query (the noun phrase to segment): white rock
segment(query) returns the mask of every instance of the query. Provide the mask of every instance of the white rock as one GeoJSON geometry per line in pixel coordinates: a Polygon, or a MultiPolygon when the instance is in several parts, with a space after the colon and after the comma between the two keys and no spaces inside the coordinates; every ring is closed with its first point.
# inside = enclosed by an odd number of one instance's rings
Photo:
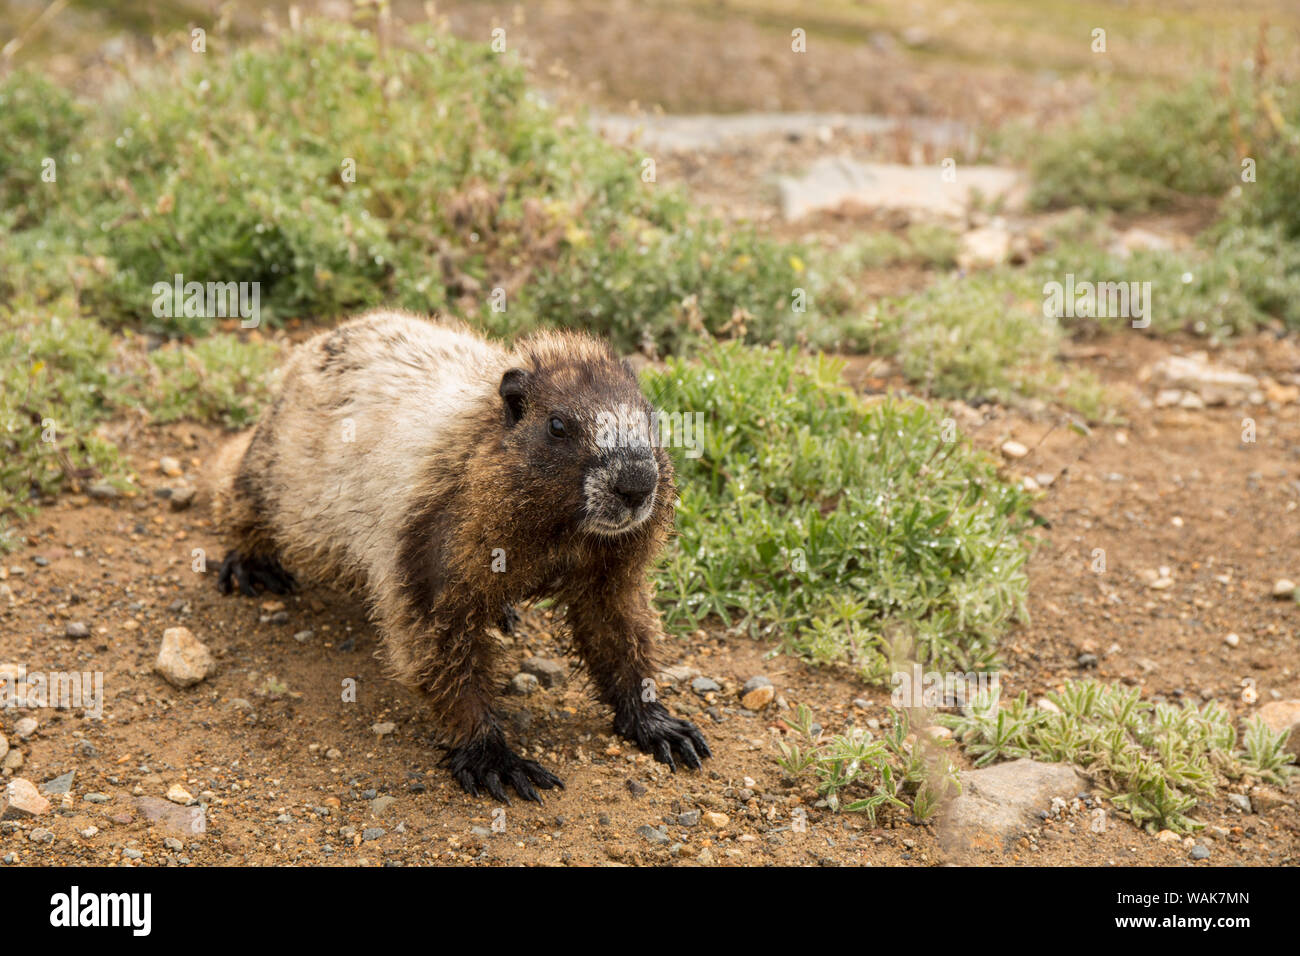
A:
{"type": "Polygon", "coordinates": [[[1184,356],[1172,355],[1162,358],[1150,367],[1149,375],[1156,384],[1166,389],[1193,390],[1205,404],[1225,404],[1246,399],[1249,393],[1258,389],[1258,379],[1254,376],[1221,366],[1211,364],[1203,351],[1184,356]]]}
{"type": "Polygon", "coordinates": [[[957,261],[960,268],[966,270],[995,267],[1004,263],[1008,259],[1011,243],[1011,234],[1005,229],[990,225],[972,230],[964,234],[961,238],[957,261]]]}
{"type": "Polygon", "coordinates": [[[1274,583],[1272,593],[1273,597],[1280,599],[1284,599],[1292,597],[1296,589],[1295,583],[1288,579],[1283,578],[1278,580],[1274,583]]]}
{"type": "Polygon", "coordinates": [[[191,805],[194,801],[194,797],[183,787],[179,784],[173,784],[166,792],[166,799],[173,803],[185,806],[191,805]]]}
{"type": "Polygon", "coordinates": [[[1300,758],[1300,700],[1292,700],[1272,701],[1260,707],[1256,716],[1275,732],[1289,730],[1290,734],[1286,746],[1287,751],[1300,758]]]}
{"type": "Polygon", "coordinates": [[[895,209],[925,212],[943,216],[963,216],[977,190],[987,199],[1002,197],[1005,209],[1021,205],[1026,193],[1024,175],[1017,170],[986,166],[968,166],[959,168],[955,182],[945,181],[937,167],[855,162],[845,157],[822,157],[811,164],[803,176],[778,178],[781,210],[786,220],[795,220],[817,211],[832,211],[847,203],[871,209],[895,209]]]}
{"type": "Polygon", "coordinates": [[[16,778],[9,783],[0,799],[0,819],[10,820],[38,816],[47,812],[51,805],[39,792],[34,783],[22,778],[16,778]]]}
{"type": "Polygon", "coordinates": [[[179,688],[186,688],[198,683],[210,675],[215,667],[215,662],[208,648],[184,626],[165,629],[161,648],[154,668],[169,682],[179,688]]]}
{"type": "Polygon", "coordinates": [[[1234,632],[1226,635],[1223,642],[1230,647],[1235,647],[1239,646],[1240,640],[1239,635],[1234,632]]]}
{"type": "Polygon", "coordinates": [[[1021,459],[1025,457],[1029,454],[1029,449],[1021,443],[1010,439],[1001,446],[1001,453],[1006,457],[1012,459],[1021,459]]]}

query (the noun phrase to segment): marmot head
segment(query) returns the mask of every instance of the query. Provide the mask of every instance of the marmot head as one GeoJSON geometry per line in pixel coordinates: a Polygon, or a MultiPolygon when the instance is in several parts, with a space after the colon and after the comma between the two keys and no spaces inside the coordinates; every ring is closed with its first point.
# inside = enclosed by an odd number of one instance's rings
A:
{"type": "Polygon", "coordinates": [[[515,364],[504,372],[499,385],[506,446],[517,464],[510,474],[517,500],[539,508],[576,530],[617,538],[643,525],[659,505],[673,507],[671,465],[654,440],[657,415],[641,391],[634,371],[600,342],[585,335],[563,332],[542,332],[522,341],[511,357],[515,364]]]}

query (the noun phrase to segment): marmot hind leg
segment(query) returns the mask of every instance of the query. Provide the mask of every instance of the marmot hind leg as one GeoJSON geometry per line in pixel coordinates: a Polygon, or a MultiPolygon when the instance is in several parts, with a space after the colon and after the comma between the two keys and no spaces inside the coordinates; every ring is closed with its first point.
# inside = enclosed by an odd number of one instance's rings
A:
{"type": "Polygon", "coordinates": [[[220,592],[229,596],[237,585],[240,593],[253,598],[262,590],[277,594],[289,594],[295,589],[296,583],[292,575],[284,569],[275,557],[245,555],[233,548],[225,556],[219,572],[217,584],[220,592]]]}
{"type": "Polygon", "coordinates": [[[249,431],[228,442],[218,454],[214,469],[213,506],[215,521],[236,545],[227,551],[218,574],[218,589],[224,594],[232,593],[236,586],[245,596],[256,596],[261,590],[281,595],[291,592],[295,586],[294,578],[281,564],[265,530],[261,504],[262,498],[249,470],[256,465],[248,460],[257,432],[249,431]]]}

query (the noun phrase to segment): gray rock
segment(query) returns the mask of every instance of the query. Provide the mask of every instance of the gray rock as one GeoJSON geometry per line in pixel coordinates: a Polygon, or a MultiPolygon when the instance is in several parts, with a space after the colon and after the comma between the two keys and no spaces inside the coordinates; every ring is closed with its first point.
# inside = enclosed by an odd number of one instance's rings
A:
{"type": "Polygon", "coordinates": [[[125,848],[123,851],[123,856],[128,859],[137,860],[142,859],[144,855],[143,851],[132,848],[125,848]]]}
{"type": "Polygon", "coordinates": [[[178,837],[189,838],[206,832],[206,818],[201,806],[182,806],[161,798],[149,796],[135,798],[134,804],[144,817],[165,832],[178,837]]]}
{"type": "Polygon", "coordinates": [[[567,681],[568,673],[566,665],[562,662],[551,659],[533,657],[524,661],[522,665],[523,672],[535,676],[544,687],[551,688],[562,687],[567,681]]]}
{"type": "Polygon", "coordinates": [[[48,795],[60,795],[68,793],[71,791],[76,771],[72,770],[48,781],[41,785],[41,791],[48,795]]]}
{"type": "Polygon", "coordinates": [[[185,486],[172,489],[172,492],[168,499],[171,510],[176,511],[183,511],[191,505],[195,497],[196,492],[193,487],[185,486]]]}
{"type": "Polygon", "coordinates": [[[176,852],[183,850],[183,844],[177,839],[173,837],[165,837],[163,842],[165,847],[169,850],[176,852]]]}
{"type": "Polygon", "coordinates": [[[1055,796],[1067,801],[1085,787],[1086,781],[1071,765],[1058,763],[1040,763],[1026,758],[960,774],[962,792],[941,811],[938,830],[941,844],[948,853],[965,855],[980,851],[1006,851],[1037,822],[1037,814],[1050,807],[1055,796]]]}
{"type": "Polygon", "coordinates": [[[68,623],[65,627],[65,636],[72,639],[82,639],[88,637],[90,633],[88,625],[84,622],[78,621],[68,623]]]}
{"type": "Polygon", "coordinates": [[[630,778],[626,780],[626,787],[629,792],[634,798],[638,798],[644,795],[648,792],[648,788],[643,784],[638,781],[630,778]]]}
{"type": "Polygon", "coordinates": [[[988,166],[963,166],[957,183],[945,183],[934,167],[858,162],[842,156],[824,156],[810,164],[803,176],[782,176],[777,179],[783,217],[792,221],[816,211],[832,211],[847,203],[872,209],[891,209],[915,211],[947,216],[963,216],[978,191],[986,200],[1001,199],[1008,210],[1021,205],[1026,194],[1024,174],[1014,169],[988,166]]]}
{"type": "Polygon", "coordinates": [[[678,823],[685,827],[693,827],[699,824],[701,817],[701,812],[698,810],[691,810],[679,814],[678,819],[678,823]]]}
{"type": "Polygon", "coordinates": [[[20,719],[15,723],[14,728],[15,735],[21,740],[26,740],[35,734],[39,725],[37,720],[32,717],[25,717],[20,719]]]}
{"type": "Polygon", "coordinates": [[[1211,854],[1210,849],[1201,844],[1196,844],[1189,853],[1192,860],[1201,860],[1208,859],[1211,854]]]}
{"type": "Polygon", "coordinates": [[[713,679],[706,677],[698,677],[692,680],[691,685],[692,690],[698,695],[703,696],[708,693],[721,691],[720,685],[713,679]]]}
{"type": "Polygon", "coordinates": [[[86,793],[83,799],[88,803],[97,804],[105,804],[111,801],[111,796],[97,792],[86,793]]]}
{"type": "Polygon", "coordinates": [[[377,797],[371,801],[371,811],[376,817],[382,814],[396,801],[394,797],[387,795],[377,797]]]}
{"type": "Polygon", "coordinates": [[[118,490],[110,484],[101,482],[92,485],[86,490],[91,498],[102,500],[110,500],[118,497],[118,490]]]}
{"type": "Polygon", "coordinates": [[[682,683],[700,675],[699,669],[687,665],[676,665],[676,666],[665,668],[659,675],[662,682],[670,684],[677,683],[682,683]]]}
{"type": "Polygon", "coordinates": [[[651,843],[660,845],[669,843],[669,837],[665,828],[660,827],[658,828],[646,825],[637,828],[635,832],[651,843]]]}
{"type": "Polygon", "coordinates": [[[742,696],[760,688],[773,686],[771,680],[765,676],[761,675],[757,675],[746,681],[742,689],[742,696]]]}
{"type": "Polygon", "coordinates": [[[1248,813],[1252,812],[1251,801],[1247,795],[1236,793],[1228,793],[1227,798],[1230,804],[1243,813],[1248,813]]]}
{"type": "Polygon", "coordinates": [[[363,841],[371,841],[379,839],[386,835],[386,832],[383,828],[375,827],[363,829],[362,836],[363,841]]]}

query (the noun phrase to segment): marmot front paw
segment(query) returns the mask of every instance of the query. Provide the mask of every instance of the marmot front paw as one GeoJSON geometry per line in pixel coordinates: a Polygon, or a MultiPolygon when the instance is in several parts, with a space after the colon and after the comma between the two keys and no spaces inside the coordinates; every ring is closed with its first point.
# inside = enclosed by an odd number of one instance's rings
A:
{"type": "Polygon", "coordinates": [[[471,743],[450,749],[445,760],[455,778],[465,791],[473,796],[479,796],[481,787],[496,800],[510,804],[504,785],[509,784],[521,798],[541,804],[542,800],[536,789],[564,788],[563,782],[537,763],[520,757],[510,749],[499,730],[471,743]]]}
{"type": "Polygon", "coordinates": [[[694,769],[702,769],[701,758],[712,757],[711,750],[699,729],[689,721],[673,717],[659,702],[646,702],[616,717],[614,729],[621,736],[635,743],[661,763],[666,763],[675,773],[676,767],[673,757],[674,750],[686,765],[694,769]]]}

